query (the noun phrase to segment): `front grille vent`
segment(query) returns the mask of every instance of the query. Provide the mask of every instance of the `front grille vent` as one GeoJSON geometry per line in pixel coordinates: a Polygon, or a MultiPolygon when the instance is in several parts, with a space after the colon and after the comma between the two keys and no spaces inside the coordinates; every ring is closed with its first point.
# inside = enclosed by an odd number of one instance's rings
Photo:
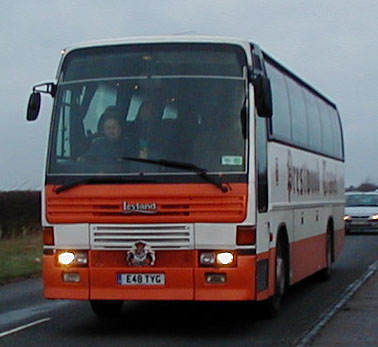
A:
{"type": "Polygon", "coordinates": [[[165,226],[159,225],[129,225],[125,226],[115,225],[92,225],[90,228],[90,236],[91,248],[95,250],[116,250],[131,249],[136,242],[141,240],[147,243],[155,250],[192,249],[194,248],[193,232],[193,224],[179,224],[177,225],[169,225],[165,226]]]}

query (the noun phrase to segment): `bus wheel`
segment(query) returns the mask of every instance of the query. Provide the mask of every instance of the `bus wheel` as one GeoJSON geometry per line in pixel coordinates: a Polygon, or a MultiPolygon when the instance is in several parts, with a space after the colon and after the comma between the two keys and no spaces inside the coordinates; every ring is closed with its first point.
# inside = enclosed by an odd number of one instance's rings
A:
{"type": "Polygon", "coordinates": [[[325,281],[329,279],[331,276],[332,256],[332,234],[333,230],[331,225],[328,225],[327,231],[326,242],[326,255],[325,253],[326,259],[326,267],[318,272],[318,277],[321,281],[325,281]]]}
{"type": "Polygon", "coordinates": [[[123,302],[122,300],[91,300],[90,303],[93,312],[99,317],[112,317],[116,316],[120,314],[122,310],[123,302]]]}
{"type": "Polygon", "coordinates": [[[277,242],[276,253],[276,279],[275,294],[267,300],[263,302],[263,309],[264,315],[268,318],[272,318],[276,316],[281,306],[281,301],[286,289],[286,280],[288,268],[287,267],[285,243],[280,237],[277,242]]]}

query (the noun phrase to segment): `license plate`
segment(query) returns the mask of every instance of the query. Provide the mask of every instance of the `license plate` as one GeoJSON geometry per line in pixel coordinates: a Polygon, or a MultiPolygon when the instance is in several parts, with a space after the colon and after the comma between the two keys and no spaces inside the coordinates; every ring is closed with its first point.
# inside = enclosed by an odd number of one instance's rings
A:
{"type": "Polygon", "coordinates": [[[117,274],[117,281],[119,285],[165,285],[165,274],[161,273],[125,273],[121,274],[117,274]]]}

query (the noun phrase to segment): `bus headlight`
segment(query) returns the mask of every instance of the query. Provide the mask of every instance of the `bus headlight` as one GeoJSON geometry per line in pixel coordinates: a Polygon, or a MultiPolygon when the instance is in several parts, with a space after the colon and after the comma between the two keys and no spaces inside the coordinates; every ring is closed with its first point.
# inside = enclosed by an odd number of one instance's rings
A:
{"type": "Polygon", "coordinates": [[[215,251],[211,252],[207,251],[200,254],[200,265],[205,266],[214,267],[219,266],[217,267],[228,266],[234,266],[235,264],[236,258],[234,254],[235,253],[224,251],[215,251]]]}
{"type": "Polygon", "coordinates": [[[63,252],[58,255],[58,263],[62,265],[68,265],[72,264],[75,258],[75,257],[74,253],[70,252],[63,252]]]}
{"type": "Polygon", "coordinates": [[[201,253],[200,257],[200,261],[201,265],[207,266],[211,266],[215,265],[216,256],[215,252],[207,252],[205,253],[201,253]]]}
{"type": "Polygon", "coordinates": [[[87,253],[82,251],[78,252],[74,251],[62,251],[57,254],[57,262],[59,265],[66,266],[87,266],[88,260],[87,253]]]}
{"type": "Polygon", "coordinates": [[[222,265],[230,265],[233,263],[234,259],[234,255],[230,252],[222,252],[217,254],[217,264],[222,265]]]}

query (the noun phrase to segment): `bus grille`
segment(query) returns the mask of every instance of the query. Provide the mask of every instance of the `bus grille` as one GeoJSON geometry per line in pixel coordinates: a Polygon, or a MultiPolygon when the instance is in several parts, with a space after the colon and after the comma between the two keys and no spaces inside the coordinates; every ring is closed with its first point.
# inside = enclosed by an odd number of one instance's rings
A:
{"type": "Polygon", "coordinates": [[[167,226],[157,225],[129,225],[125,226],[115,225],[91,225],[90,230],[90,236],[91,248],[97,250],[111,250],[131,249],[137,241],[142,241],[146,243],[156,250],[185,249],[194,249],[193,230],[193,225],[189,224],[171,225],[167,226]]]}
{"type": "Polygon", "coordinates": [[[158,223],[182,223],[205,222],[239,222],[245,219],[247,198],[244,194],[228,196],[176,198],[178,197],[160,198],[140,198],[128,199],[106,198],[91,198],[79,197],[72,199],[65,199],[58,196],[47,199],[47,218],[50,223],[80,223],[87,222],[95,224],[101,224],[105,223],[120,224],[126,223],[130,224],[145,223],[157,224],[158,223]],[[152,214],[132,213],[126,215],[122,209],[122,203],[126,200],[131,203],[135,201],[148,204],[155,201],[158,206],[158,212],[152,214]]]}

